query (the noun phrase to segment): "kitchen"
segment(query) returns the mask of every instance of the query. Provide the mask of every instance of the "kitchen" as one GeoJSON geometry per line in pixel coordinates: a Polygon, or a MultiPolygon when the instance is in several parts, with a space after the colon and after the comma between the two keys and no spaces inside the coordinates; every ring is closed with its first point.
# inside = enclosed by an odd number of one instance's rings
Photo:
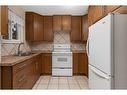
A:
{"type": "MultiPolygon", "coordinates": [[[[112,87],[110,82],[106,83],[107,87],[105,88],[103,82],[99,87],[95,84],[98,80],[94,81],[94,74],[90,71],[92,67],[89,66],[90,59],[89,58],[91,53],[94,49],[90,46],[92,43],[89,35],[89,32],[93,30],[91,28],[98,22],[103,18],[107,16],[112,12],[118,14],[127,14],[127,6],[95,6],[89,5],[91,6],[0,6],[0,14],[1,12],[0,19],[1,23],[0,24],[1,36],[2,34],[1,41],[1,47],[0,51],[1,57],[1,89],[60,89],[101,89],[116,89],[121,88],[125,89],[127,86],[122,87],[123,85],[118,86],[120,87],[112,87]]],[[[123,80],[127,78],[125,77],[122,81],[127,82],[123,80]]],[[[102,47],[104,46],[99,46],[102,47]]],[[[96,51],[96,46],[95,49],[96,51]]],[[[98,53],[100,52],[95,52],[98,53]]]]}

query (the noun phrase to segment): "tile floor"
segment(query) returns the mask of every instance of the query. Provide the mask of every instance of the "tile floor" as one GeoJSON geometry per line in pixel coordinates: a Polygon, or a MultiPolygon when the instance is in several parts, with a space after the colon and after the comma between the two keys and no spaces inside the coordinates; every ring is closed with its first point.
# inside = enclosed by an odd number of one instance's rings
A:
{"type": "Polygon", "coordinates": [[[87,78],[86,76],[80,76],[66,77],[59,77],[45,76],[41,76],[34,86],[33,89],[39,89],[40,91],[40,89],[44,90],[48,89],[52,90],[53,89],[55,90],[60,89],[64,89],[66,90],[73,89],[71,90],[76,89],[74,90],[78,89],[76,90],[83,89],[88,89],[88,85],[87,78]]]}

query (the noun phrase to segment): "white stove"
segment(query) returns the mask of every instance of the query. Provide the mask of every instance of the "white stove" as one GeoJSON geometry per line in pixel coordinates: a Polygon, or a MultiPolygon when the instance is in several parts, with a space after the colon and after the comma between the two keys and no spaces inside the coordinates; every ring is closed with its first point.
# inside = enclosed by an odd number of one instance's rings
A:
{"type": "Polygon", "coordinates": [[[52,53],[52,76],[72,76],[72,57],[71,46],[68,44],[55,44],[54,47],[54,49],[52,53]]]}

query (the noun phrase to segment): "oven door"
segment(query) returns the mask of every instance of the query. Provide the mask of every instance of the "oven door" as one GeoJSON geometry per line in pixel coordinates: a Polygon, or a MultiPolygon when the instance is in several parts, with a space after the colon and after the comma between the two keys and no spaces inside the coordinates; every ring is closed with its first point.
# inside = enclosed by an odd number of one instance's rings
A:
{"type": "Polygon", "coordinates": [[[53,53],[52,59],[53,63],[52,61],[53,65],[52,63],[53,69],[55,66],[55,68],[59,67],[57,68],[61,67],[59,68],[63,67],[72,68],[72,53],[71,52],[67,53],[63,52],[65,53],[53,53]]]}

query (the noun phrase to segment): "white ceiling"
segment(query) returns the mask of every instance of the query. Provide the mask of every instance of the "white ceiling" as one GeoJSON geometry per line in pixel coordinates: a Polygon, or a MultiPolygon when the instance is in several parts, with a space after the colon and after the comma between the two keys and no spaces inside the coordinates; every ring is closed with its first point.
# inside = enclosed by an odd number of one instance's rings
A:
{"type": "Polygon", "coordinates": [[[30,11],[38,13],[42,15],[68,15],[66,14],[71,15],[82,15],[87,14],[88,6],[23,6],[23,9],[26,11],[30,11]]]}

